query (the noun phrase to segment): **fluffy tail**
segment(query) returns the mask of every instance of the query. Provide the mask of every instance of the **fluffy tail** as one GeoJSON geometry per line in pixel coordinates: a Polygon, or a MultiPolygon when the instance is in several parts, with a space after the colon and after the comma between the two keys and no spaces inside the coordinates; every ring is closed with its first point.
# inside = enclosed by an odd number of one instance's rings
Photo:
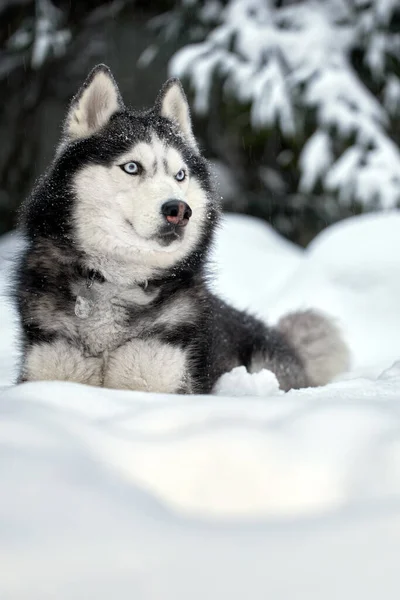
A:
{"type": "Polygon", "coordinates": [[[303,363],[310,385],[319,386],[327,383],[340,373],[346,371],[349,365],[350,355],[349,350],[334,322],[327,317],[313,310],[309,310],[301,312],[295,312],[284,316],[278,323],[277,327],[296,351],[303,363]]]}

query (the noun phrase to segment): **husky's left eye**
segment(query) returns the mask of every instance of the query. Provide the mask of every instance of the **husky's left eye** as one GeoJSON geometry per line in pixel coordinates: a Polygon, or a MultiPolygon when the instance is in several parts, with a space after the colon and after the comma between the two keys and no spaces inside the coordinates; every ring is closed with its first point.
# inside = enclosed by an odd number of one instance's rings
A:
{"type": "Polygon", "coordinates": [[[183,181],[186,177],[186,173],[184,169],[181,169],[175,176],[176,180],[179,182],[183,181]]]}
{"type": "Polygon", "coordinates": [[[141,169],[141,165],[135,161],[131,161],[120,166],[125,172],[131,175],[136,175],[140,173],[141,169]]]}

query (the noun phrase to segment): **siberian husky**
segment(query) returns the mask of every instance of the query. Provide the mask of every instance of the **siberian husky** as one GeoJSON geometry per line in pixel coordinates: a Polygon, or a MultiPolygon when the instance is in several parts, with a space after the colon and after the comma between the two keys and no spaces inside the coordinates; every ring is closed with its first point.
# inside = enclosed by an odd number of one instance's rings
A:
{"type": "Polygon", "coordinates": [[[21,209],[21,227],[27,244],[18,266],[15,294],[23,332],[20,382],[39,380],[63,380],[110,388],[170,393],[210,393],[221,375],[242,364],[252,373],[265,368],[274,371],[282,389],[322,385],[347,367],[348,351],[335,325],[326,317],[311,310],[286,315],[273,329],[250,315],[230,307],[210,291],[207,281],[209,252],[221,210],[206,160],[202,156],[193,133],[188,104],[179,80],[170,78],[163,86],[152,109],[136,113],[125,106],[110,70],[102,64],[94,68],[71,104],[64,125],[63,134],[52,164],[21,209]]]}

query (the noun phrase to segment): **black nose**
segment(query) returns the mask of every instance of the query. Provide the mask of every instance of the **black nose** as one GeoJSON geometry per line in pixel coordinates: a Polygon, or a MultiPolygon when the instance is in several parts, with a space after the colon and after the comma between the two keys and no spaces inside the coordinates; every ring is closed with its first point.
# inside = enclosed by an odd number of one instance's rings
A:
{"type": "Polygon", "coordinates": [[[176,200],[170,200],[162,205],[161,210],[162,214],[165,216],[167,221],[172,224],[179,226],[186,226],[189,220],[192,215],[192,211],[188,204],[182,201],[176,200]]]}

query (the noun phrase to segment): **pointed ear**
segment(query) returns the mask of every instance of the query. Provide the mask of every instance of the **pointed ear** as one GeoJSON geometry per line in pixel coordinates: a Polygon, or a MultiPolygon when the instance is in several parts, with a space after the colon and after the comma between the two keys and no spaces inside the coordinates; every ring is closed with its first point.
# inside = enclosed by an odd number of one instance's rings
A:
{"type": "Polygon", "coordinates": [[[156,101],[156,109],[160,115],[170,120],[175,123],[183,134],[187,142],[197,150],[197,143],[193,134],[189,106],[182,86],[178,78],[171,78],[163,85],[156,101]]]}
{"type": "Polygon", "coordinates": [[[73,140],[88,137],[98,132],[109,120],[114,113],[123,108],[123,103],[117,86],[111,72],[107,66],[100,64],[92,70],[78,93],[73,99],[64,125],[64,134],[68,139],[73,140]]]}

